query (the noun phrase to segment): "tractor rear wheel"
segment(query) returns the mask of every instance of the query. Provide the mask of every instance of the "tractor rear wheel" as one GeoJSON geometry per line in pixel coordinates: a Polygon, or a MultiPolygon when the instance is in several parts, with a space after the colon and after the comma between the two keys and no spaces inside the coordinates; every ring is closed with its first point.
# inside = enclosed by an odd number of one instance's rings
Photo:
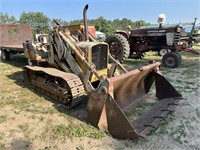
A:
{"type": "Polygon", "coordinates": [[[165,67],[174,68],[178,67],[181,63],[181,57],[178,53],[174,52],[170,52],[168,53],[167,53],[163,56],[162,61],[162,62],[165,67]]]}
{"type": "Polygon", "coordinates": [[[129,58],[128,57],[130,52],[130,46],[127,39],[122,35],[120,34],[115,34],[108,36],[105,41],[107,43],[108,43],[111,56],[115,58],[115,59],[120,61],[121,63],[125,61],[125,60],[129,58]]]}

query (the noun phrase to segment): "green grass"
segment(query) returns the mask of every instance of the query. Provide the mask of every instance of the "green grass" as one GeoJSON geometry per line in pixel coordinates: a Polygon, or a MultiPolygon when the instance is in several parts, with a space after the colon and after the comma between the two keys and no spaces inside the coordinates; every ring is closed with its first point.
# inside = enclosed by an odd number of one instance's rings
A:
{"type": "Polygon", "coordinates": [[[30,137],[31,131],[28,123],[24,123],[26,124],[22,124],[18,126],[19,128],[26,138],[26,139],[30,139],[30,137]]]}
{"type": "Polygon", "coordinates": [[[6,121],[7,120],[7,116],[5,115],[1,115],[0,118],[0,124],[6,121]]]}
{"type": "Polygon", "coordinates": [[[126,117],[127,117],[132,120],[134,120],[138,118],[140,116],[145,112],[151,108],[152,105],[153,107],[154,103],[143,102],[139,104],[137,104],[139,105],[129,111],[125,112],[126,117]]]}
{"type": "Polygon", "coordinates": [[[104,131],[99,130],[89,125],[85,124],[81,124],[77,125],[75,124],[71,124],[67,126],[63,124],[59,124],[55,126],[52,129],[52,130],[54,134],[54,138],[58,139],[56,138],[62,139],[67,137],[71,138],[76,137],[87,137],[91,138],[98,139],[105,137],[105,135],[106,135],[104,131]]]}
{"type": "Polygon", "coordinates": [[[6,149],[4,140],[5,136],[5,134],[4,133],[0,133],[0,150],[2,150],[6,149]]]}
{"type": "Polygon", "coordinates": [[[177,143],[182,144],[184,143],[182,142],[187,143],[189,142],[183,139],[187,136],[187,131],[186,133],[187,127],[186,128],[187,123],[186,122],[182,122],[177,126],[176,127],[174,130],[173,128],[171,133],[170,131],[170,136],[172,137],[174,141],[179,142],[177,143]]]}
{"type": "Polygon", "coordinates": [[[200,111],[197,107],[195,110],[198,118],[200,119],[200,111]]]}
{"type": "Polygon", "coordinates": [[[0,142],[0,150],[4,150],[5,148],[5,144],[0,142]]]}

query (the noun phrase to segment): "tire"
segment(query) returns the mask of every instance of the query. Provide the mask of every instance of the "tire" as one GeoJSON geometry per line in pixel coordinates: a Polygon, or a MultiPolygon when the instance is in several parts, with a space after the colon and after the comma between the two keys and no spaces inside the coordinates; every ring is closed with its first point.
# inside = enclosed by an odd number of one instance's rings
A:
{"type": "Polygon", "coordinates": [[[178,67],[181,63],[181,57],[178,53],[174,52],[170,52],[168,53],[167,53],[163,56],[162,61],[162,62],[165,67],[174,68],[178,67]]]}
{"type": "Polygon", "coordinates": [[[142,59],[143,58],[145,53],[141,52],[132,52],[134,53],[130,54],[129,58],[134,59],[142,59]]]}
{"type": "Polygon", "coordinates": [[[6,50],[1,50],[1,60],[4,61],[9,61],[10,59],[10,53],[6,50]]]}
{"type": "Polygon", "coordinates": [[[177,51],[172,51],[175,53],[179,56],[180,60],[180,64],[182,62],[182,58],[179,52],[177,51]]]}
{"type": "Polygon", "coordinates": [[[161,56],[163,56],[167,53],[171,51],[168,49],[162,49],[158,51],[158,55],[161,56]]]}
{"type": "Polygon", "coordinates": [[[121,63],[128,59],[128,58],[130,51],[130,46],[127,39],[122,35],[120,34],[114,34],[110,36],[108,36],[105,40],[105,42],[108,43],[111,56],[115,58],[115,59],[120,61],[121,63]]]}

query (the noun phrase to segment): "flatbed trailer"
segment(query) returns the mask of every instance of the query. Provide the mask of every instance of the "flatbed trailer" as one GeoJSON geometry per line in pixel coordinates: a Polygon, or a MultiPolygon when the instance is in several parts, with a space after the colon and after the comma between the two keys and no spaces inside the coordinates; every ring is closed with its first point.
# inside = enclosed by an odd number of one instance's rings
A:
{"type": "Polygon", "coordinates": [[[10,60],[10,56],[14,54],[20,53],[24,53],[23,44],[26,41],[32,41],[33,39],[31,27],[30,25],[18,24],[0,24],[0,45],[1,55],[1,59],[5,61],[10,60]]]}

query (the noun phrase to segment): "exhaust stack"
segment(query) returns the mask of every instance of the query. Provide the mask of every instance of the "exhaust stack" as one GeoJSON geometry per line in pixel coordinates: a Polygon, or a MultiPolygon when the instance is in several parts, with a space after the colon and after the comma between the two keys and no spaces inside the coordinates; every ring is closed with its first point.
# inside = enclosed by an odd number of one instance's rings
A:
{"type": "Polygon", "coordinates": [[[84,26],[85,36],[85,41],[89,41],[88,29],[87,18],[87,10],[89,6],[88,7],[88,3],[84,8],[83,13],[84,26]]]}

